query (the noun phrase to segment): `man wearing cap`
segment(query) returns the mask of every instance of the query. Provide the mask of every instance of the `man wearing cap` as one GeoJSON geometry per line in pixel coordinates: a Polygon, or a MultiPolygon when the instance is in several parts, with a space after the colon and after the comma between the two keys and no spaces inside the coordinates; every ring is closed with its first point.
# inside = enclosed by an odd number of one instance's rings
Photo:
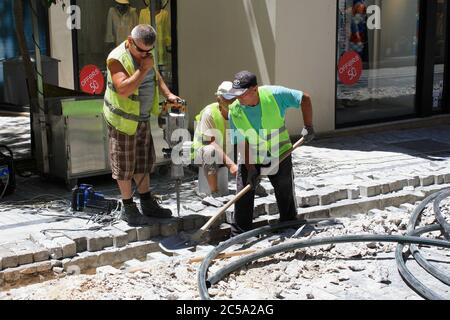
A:
{"type": "Polygon", "coordinates": [[[236,97],[228,94],[233,88],[233,84],[229,81],[224,81],[218,88],[216,94],[217,102],[207,106],[197,115],[195,119],[197,126],[194,135],[194,141],[192,147],[193,151],[192,156],[195,164],[199,164],[205,173],[212,196],[218,195],[218,183],[217,172],[220,166],[226,166],[232,175],[236,176],[238,168],[236,164],[228,156],[232,151],[229,137],[226,136],[229,129],[228,119],[229,113],[229,105],[235,101],[236,97]]]}
{"type": "MultiPolygon", "coordinates": [[[[258,86],[256,75],[248,71],[243,71],[236,74],[233,83],[233,89],[230,93],[236,95],[237,99],[230,107],[230,127],[233,133],[232,143],[242,143],[246,149],[240,148],[240,158],[237,179],[237,192],[240,192],[248,184],[252,185],[252,190],[242,197],[235,205],[234,220],[232,224],[232,236],[252,229],[255,189],[259,182],[259,177],[264,168],[269,168],[270,164],[279,159],[292,148],[289,135],[285,123],[286,110],[291,108],[301,109],[305,126],[302,133],[306,143],[314,139],[314,130],[312,124],[313,117],[311,99],[307,93],[279,86],[258,86]]],[[[280,215],[280,222],[295,220],[297,216],[296,200],[294,192],[292,160],[290,155],[279,166],[278,171],[268,176],[274,188],[280,215]]]]}
{"type": "Polygon", "coordinates": [[[108,75],[103,110],[104,116],[108,124],[109,136],[110,161],[113,178],[118,182],[123,204],[120,218],[132,225],[139,225],[143,220],[142,215],[151,217],[164,218],[169,218],[172,214],[170,210],[161,207],[150,191],[150,173],[154,158],[154,149],[150,126],[150,112],[157,116],[160,111],[159,106],[159,93],[161,92],[168,101],[175,103],[179,100],[168,88],[154,65],[153,52],[156,35],[155,30],[149,25],[137,25],[127,39],[110,53],[107,59],[108,75]],[[140,198],[141,214],[133,200],[132,181],[135,181],[140,198]]]}

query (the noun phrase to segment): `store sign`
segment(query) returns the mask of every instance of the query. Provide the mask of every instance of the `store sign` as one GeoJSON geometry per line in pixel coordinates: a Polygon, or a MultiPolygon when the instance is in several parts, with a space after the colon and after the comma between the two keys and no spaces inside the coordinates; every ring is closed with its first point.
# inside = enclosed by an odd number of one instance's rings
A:
{"type": "Polygon", "coordinates": [[[346,85],[353,85],[357,83],[360,79],[362,72],[363,67],[361,58],[359,54],[354,51],[347,51],[341,58],[338,65],[338,74],[340,82],[346,85]]]}
{"type": "Polygon", "coordinates": [[[80,75],[80,87],[83,92],[91,94],[102,94],[104,87],[104,78],[100,70],[94,65],[87,65],[81,70],[80,75]]]}

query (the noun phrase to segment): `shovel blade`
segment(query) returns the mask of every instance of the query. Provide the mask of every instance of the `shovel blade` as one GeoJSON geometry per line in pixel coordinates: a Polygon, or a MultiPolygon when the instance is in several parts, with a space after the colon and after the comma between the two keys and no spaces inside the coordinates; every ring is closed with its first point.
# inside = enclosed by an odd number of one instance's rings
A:
{"type": "Polygon", "coordinates": [[[201,242],[193,240],[191,235],[183,232],[180,233],[174,236],[163,239],[159,244],[160,247],[163,251],[168,252],[175,252],[179,250],[196,248],[195,247],[201,242]]]}

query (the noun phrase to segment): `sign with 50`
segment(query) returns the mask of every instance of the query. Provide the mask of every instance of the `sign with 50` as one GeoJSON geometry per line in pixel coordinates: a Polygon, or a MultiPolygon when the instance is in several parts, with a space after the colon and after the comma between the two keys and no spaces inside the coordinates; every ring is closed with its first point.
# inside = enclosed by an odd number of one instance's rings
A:
{"type": "Polygon", "coordinates": [[[363,67],[361,58],[357,52],[353,51],[348,51],[340,58],[338,66],[338,74],[340,82],[346,85],[353,85],[357,83],[360,79],[362,72],[363,67]]]}

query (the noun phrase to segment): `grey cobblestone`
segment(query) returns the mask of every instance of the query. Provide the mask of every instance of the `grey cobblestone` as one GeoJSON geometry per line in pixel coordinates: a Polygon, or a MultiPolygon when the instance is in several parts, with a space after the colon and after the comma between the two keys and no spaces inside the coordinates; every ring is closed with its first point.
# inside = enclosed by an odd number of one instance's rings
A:
{"type": "Polygon", "coordinates": [[[92,252],[100,251],[104,248],[113,246],[113,240],[107,232],[103,231],[96,231],[98,232],[93,232],[88,235],[87,236],[87,251],[92,252]]]}
{"type": "Polygon", "coordinates": [[[434,184],[435,179],[433,175],[429,175],[425,176],[421,176],[420,179],[420,186],[424,187],[425,186],[429,186],[434,184]]]}
{"type": "Polygon", "coordinates": [[[0,255],[1,265],[3,269],[9,268],[13,268],[18,266],[19,261],[18,257],[14,252],[7,248],[3,246],[0,246],[0,255]]]}
{"type": "Polygon", "coordinates": [[[126,222],[122,221],[118,223],[113,226],[120,230],[127,233],[128,235],[128,241],[129,243],[138,241],[137,240],[137,235],[136,228],[134,227],[130,227],[126,222]]]}
{"type": "Polygon", "coordinates": [[[362,197],[374,197],[381,194],[381,186],[375,183],[364,183],[359,186],[360,190],[360,193],[362,197]]]}

